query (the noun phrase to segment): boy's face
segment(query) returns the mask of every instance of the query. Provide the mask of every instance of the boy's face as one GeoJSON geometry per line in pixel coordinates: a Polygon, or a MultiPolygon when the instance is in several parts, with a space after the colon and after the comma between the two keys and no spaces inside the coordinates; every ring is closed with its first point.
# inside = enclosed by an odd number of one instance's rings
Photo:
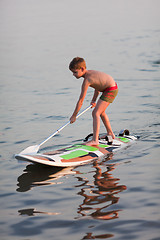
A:
{"type": "Polygon", "coordinates": [[[73,74],[73,76],[74,76],[78,79],[82,77],[83,77],[84,73],[84,69],[82,67],[81,69],[77,69],[71,70],[73,74]]]}

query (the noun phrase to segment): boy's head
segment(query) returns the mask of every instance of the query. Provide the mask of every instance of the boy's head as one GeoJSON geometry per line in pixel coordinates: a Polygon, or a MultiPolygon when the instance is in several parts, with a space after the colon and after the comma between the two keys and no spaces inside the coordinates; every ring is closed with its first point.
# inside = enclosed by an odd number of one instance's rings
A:
{"type": "Polygon", "coordinates": [[[76,70],[84,68],[82,69],[86,69],[86,63],[84,59],[79,57],[76,57],[74,58],[73,59],[70,63],[69,65],[69,69],[72,71],[76,70]]]}

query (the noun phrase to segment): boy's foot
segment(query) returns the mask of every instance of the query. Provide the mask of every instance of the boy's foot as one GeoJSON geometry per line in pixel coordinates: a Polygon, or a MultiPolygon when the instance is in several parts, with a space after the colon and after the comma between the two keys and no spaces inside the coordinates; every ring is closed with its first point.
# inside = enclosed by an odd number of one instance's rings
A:
{"type": "Polygon", "coordinates": [[[106,134],[112,137],[112,139],[115,139],[115,136],[113,132],[111,133],[106,134]]]}
{"type": "Polygon", "coordinates": [[[97,145],[95,146],[99,145],[99,141],[95,141],[91,140],[93,141],[89,141],[84,145],[90,146],[92,146],[95,145],[93,146],[97,145]]]}

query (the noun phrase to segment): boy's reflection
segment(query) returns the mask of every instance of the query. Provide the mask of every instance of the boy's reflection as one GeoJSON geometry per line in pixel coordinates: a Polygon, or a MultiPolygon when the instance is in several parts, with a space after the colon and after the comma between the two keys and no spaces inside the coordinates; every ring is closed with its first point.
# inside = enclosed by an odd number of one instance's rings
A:
{"type": "MultiPolygon", "coordinates": [[[[93,218],[105,220],[114,219],[118,217],[118,212],[121,211],[117,209],[112,211],[113,207],[112,205],[117,203],[119,199],[120,198],[115,195],[124,190],[126,190],[126,186],[124,185],[118,185],[118,181],[121,179],[115,178],[114,178],[110,172],[114,170],[116,165],[117,164],[111,164],[107,166],[107,171],[102,172],[103,165],[100,165],[96,160],[93,165],[94,169],[95,169],[94,180],[93,184],[90,185],[88,180],[79,177],[78,180],[84,183],[79,186],[76,186],[81,188],[81,189],[78,193],[78,195],[80,195],[84,197],[83,203],[80,205],[77,212],[83,216],[89,216],[93,218]]],[[[106,171],[106,166],[105,169],[106,171]]]]}

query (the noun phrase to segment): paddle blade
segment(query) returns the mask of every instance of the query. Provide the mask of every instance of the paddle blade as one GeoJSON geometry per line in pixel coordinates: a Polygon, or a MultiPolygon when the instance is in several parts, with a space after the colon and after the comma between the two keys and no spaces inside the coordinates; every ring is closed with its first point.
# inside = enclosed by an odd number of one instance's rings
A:
{"type": "Polygon", "coordinates": [[[36,154],[39,150],[39,145],[34,145],[29,147],[28,147],[22,151],[19,153],[23,155],[32,154],[30,155],[36,154]]]}

